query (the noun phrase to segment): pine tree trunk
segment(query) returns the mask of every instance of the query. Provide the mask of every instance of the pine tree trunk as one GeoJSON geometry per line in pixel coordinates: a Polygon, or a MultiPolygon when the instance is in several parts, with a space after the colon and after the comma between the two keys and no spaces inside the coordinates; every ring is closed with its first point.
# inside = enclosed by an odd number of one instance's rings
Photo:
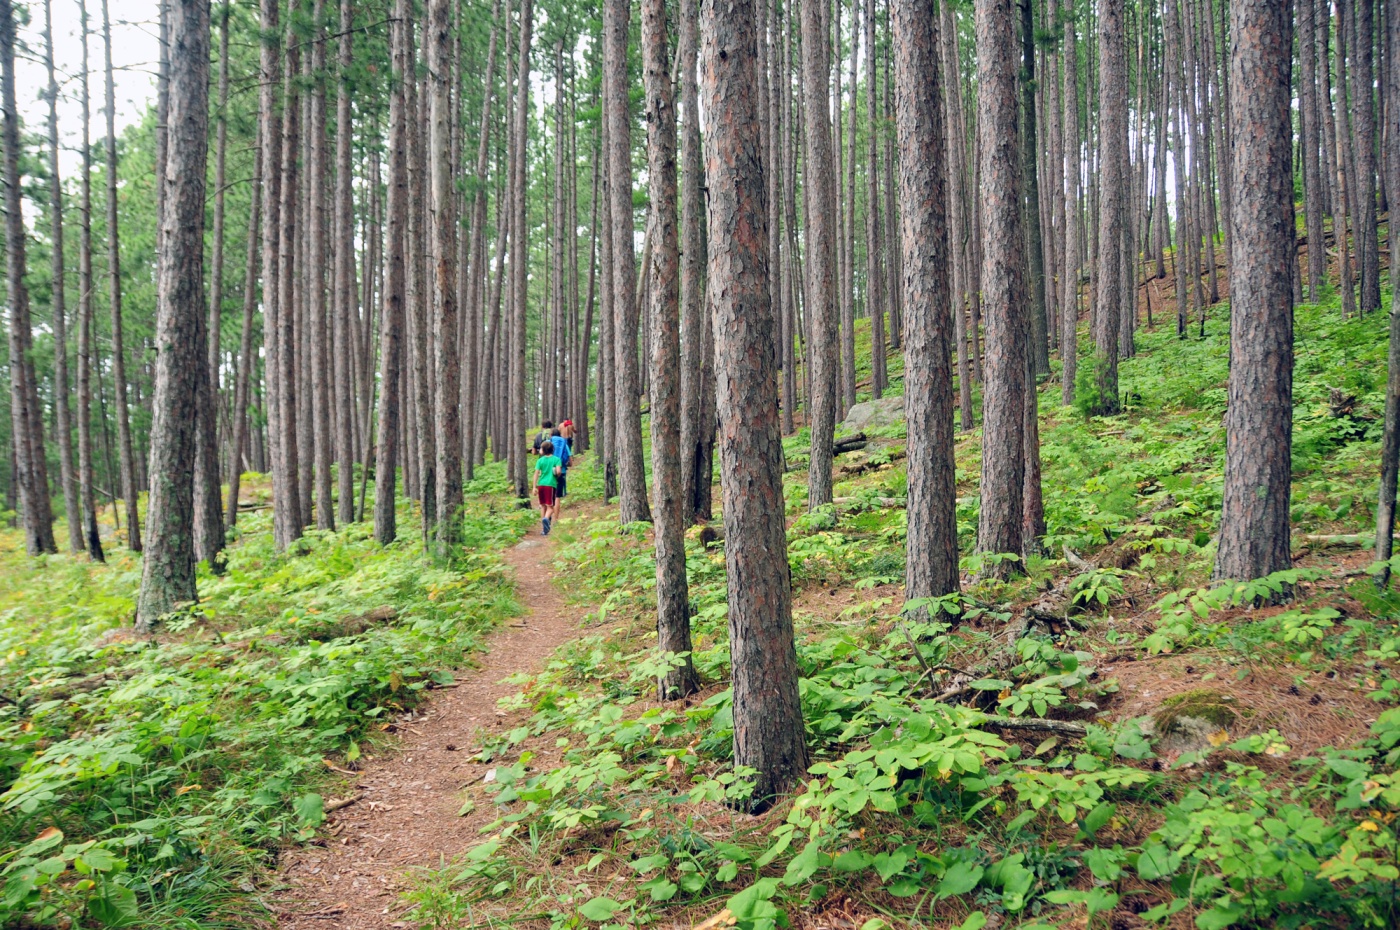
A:
{"type": "MultiPolygon", "coordinates": [[[[676,57],[679,70],[681,122],[681,169],[680,296],[682,327],[680,339],[681,378],[680,441],[682,499],[687,521],[697,519],[702,484],[707,494],[711,479],[709,470],[702,471],[702,459],[708,462],[700,439],[706,432],[701,413],[704,376],[703,354],[709,322],[704,292],[704,271],[706,263],[704,181],[698,106],[696,67],[698,51],[698,0],[681,0],[676,57]]],[[[776,241],[770,224],[770,263],[776,241]]]]}
{"type": "Polygon", "coordinates": [[[834,273],[837,266],[836,177],[828,99],[829,85],[826,33],[820,4],[803,3],[800,10],[802,29],[802,75],[805,139],[808,164],[804,186],[808,208],[807,309],[812,335],[810,351],[812,390],[808,402],[808,420],[811,432],[808,506],[812,510],[831,502],[833,445],[839,384],[840,364],[837,343],[837,294],[834,273]]]}
{"type": "Polygon", "coordinates": [[[182,602],[196,600],[195,574],[193,461],[196,453],[199,404],[209,399],[203,241],[208,133],[209,6],[207,0],[168,0],[171,52],[167,162],[161,182],[165,189],[162,246],[158,257],[156,339],[158,348],[151,429],[151,486],[148,514],[149,545],[143,560],[142,580],[137,603],[137,632],[146,633],[158,619],[182,602]]]}
{"type": "MultiPolygon", "coordinates": [[[[941,85],[947,118],[945,131],[947,164],[950,176],[947,183],[947,210],[952,281],[951,300],[958,369],[960,425],[963,431],[973,429],[973,409],[965,308],[967,252],[966,207],[967,198],[965,148],[961,107],[960,77],[957,52],[956,15],[950,5],[944,4],[941,9],[941,19],[939,32],[941,85]]],[[[872,179],[872,204],[877,200],[872,179]]],[[[872,142],[872,165],[874,151],[872,142]]]]}
{"type": "Polygon", "coordinates": [[[1337,192],[1334,216],[1334,237],[1337,244],[1343,319],[1356,314],[1356,302],[1351,250],[1356,244],[1355,213],[1351,206],[1354,202],[1350,178],[1354,175],[1350,167],[1353,162],[1347,100],[1348,86],[1345,59],[1345,27],[1343,18],[1346,2],[1337,5],[1336,16],[1338,37],[1336,51],[1337,83],[1337,102],[1335,122],[1337,192]]]}
{"type": "Polygon", "coordinates": [[[674,700],[697,691],[700,685],[692,662],[684,530],[688,507],[681,482],[680,399],[680,262],[677,220],[676,143],[676,107],[669,71],[665,0],[642,0],[640,33],[646,106],[650,237],[653,247],[648,309],[651,321],[649,354],[651,371],[650,422],[653,469],[658,650],[680,657],[659,682],[659,700],[674,700]]]}
{"type": "Polygon", "coordinates": [[[242,320],[230,450],[227,504],[225,510],[225,524],[231,528],[236,524],[244,451],[247,441],[249,388],[256,362],[253,346],[254,321],[257,302],[257,285],[259,266],[259,223],[265,196],[263,190],[266,181],[263,158],[265,148],[260,124],[256,142],[247,234],[242,320]]]}
{"type": "Polygon", "coordinates": [[[4,125],[2,135],[6,231],[7,299],[10,306],[9,335],[10,380],[12,408],[13,484],[17,487],[18,509],[25,536],[26,550],[30,556],[57,551],[53,531],[41,410],[38,400],[28,288],[26,282],[26,234],[22,212],[19,161],[19,133],[15,83],[15,21],[12,0],[0,0],[0,94],[3,98],[4,125]]]}
{"type": "Polygon", "coordinates": [[[451,143],[451,36],[448,0],[431,0],[426,40],[431,93],[430,154],[434,280],[432,333],[434,344],[434,414],[436,463],[437,523],[434,541],[439,559],[453,558],[462,538],[461,508],[462,504],[460,413],[460,361],[458,353],[458,315],[455,255],[456,249],[456,195],[449,155],[451,143]]]}
{"type": "Polygon", "coordinates": [[[312,407],[312,443],[314,462],[314,516],[319,530],[335,530],[335,512],[332,497],[332,386],[333,373],[328,350],[332,337],[325,283],[328,260],[323,203],[326,198],[326,160],[325,156],[326,98],[325,0],[315,0],[313,7],[314,32],[310,39],[309,63],[312,85],[309,97],[308,153],[306,187],[308,232],[307,243],[307,261],[301,270],[306,288],[305,317],[308,331],[311,377],[308,385],[312,407]]]}
{"type": "MultiPolygon", "coordinates": [[[[1380,482],[1376,530],[1376,561],[1385,566],[1376,579],[1381,590],[1389,590],[1391,578],[1388,564],[1393,552],[1396,504],[1397,478],[1400,474],[1400,288],[1395,287],[1394,249],[1396,242],[1394,214],[1396,203],[1392,198],[1388,238],[1392,252],[1391,276],[1392,292],[1389,326],[1388,374],[1380,468],[1380,482]]],[[[1383,135],[1388,143],[1382,149],[1388,153],[1388,193],[1391,198],[1400,197],[1400,120],[1400,11],[1391,0],[1388,28],[1388,88],[1383,135]]]]}
{"type": "Polygon", "coordinates": [[[300,108],[296,87],[299,79],[299,38],[289,24],[286,30],[283,58],[283,101],[278,224],[270,234],[277,237],[277,283],[276,346],[270,381],[269,398],[274,401],[275,421],[269,424],[272,443],[275,450],[273,481],[274,540],[281,551],[302,535],[304,524],[300,493],[298,428],[299,414],[296,325],[297,237],[300,230],[298,173],[300,108]]]}
{"type": "Polygon", "coordinates": [[[336,118],[336,158],[334,202],[336,250],[334,272],[334,301],[331,309],[332,325],[334,394],[335,458],[338,464],[338,517],[343,524],[354,521],[354,464],[355,458],[353,360],[357,354],[353,332],[357,315],[354,240],[353,172],[352,159],[353,130],[349,82],[353,59],[353,14],[351,0],[340,0],[336,118]]]}
{"type": "Polygon", "coordinates": [[[610,199],[612,230],[615,363],[615,421],[614,448],[617,460],[620,495],[619,521],[626,523],[650,520],[641,443],[637,338],[638,316],[634,276],[632,183],[631,170],[631,123],[628,110],[627,30],[630,12],[627,0],[604,0],[603,14],[605,87],[604,117],[608,122],[610,199]]]}
{"type": "MultiPolygon", "coordinates": [[[[877,94],[875,40],[876,0],[868,0],[864,20],[865,37],[867,132],[867,177],[866,234],[867,260],[866,286],[868,310],[871,320],[873,399],[880,399],[888,386],[887,345],[885,321],[884,262],[884,248],[880,203],[880,170],[878,152],[877,94]]],[[[954,294],[955,314],[960,319],[961,313],[958,294],[954,294]]],[[[953,241],[955,251],[961,244],[955,232],[953,241]]],[[[964,339],[959,345],[965,356],[966,344],[964,339]]],[[[894,171],[894,165],[886,165],[886,170],[894,171]]],[[[945,79],[944,88],[950,86],[945,79]]]]}
{"type": "Polygon", "coordinates": [[[1025,237],[1028,262],[1027,296],[1030,302],[1031,342],[1030,347],[1034,374],[1044,375],[1050,372],[1049,362],[1044,279],[1045,274],[1041,224],[1037,148],[1035,41],[1031,0],[1016,0],[1019,11],[1021,45],[1020,102],[1020,151],[1025,237]]]}
{"type": "MultiPolygon", "coordinates": [[[[526,313],[528,302],[528,223],[526,148],[528,135],[530,52],[533,21],[533,0],[522,0],[517,64],[518,94],[514,115],[516,122],[516,158],[513,165],[513,209],[511,271],[513,279],[512,341],[512,379],[511,383],[512,417],[509,424],[510,442],[517,451],[514,462],[517,497],[527,497],[529,492],[526,480],[525,439],[527,415],[525,387],[526,341],[526,313]]],[[[640,426],[638,414],[636,452],[640,474],[640,426]]],[[[636,371],[635,340],[632,371],[636,371]]],[[[643,503],[645,507],[645,492],[643,488],[643,503]]]]}
{"type": "MultiPolygon", "coordinates": [[[[845,204],[842,227],[838,231],[841,238],[841,251],[844,256],[841,286],[841,346],[842,368],[841,374],[842,402],[838,408],[842,419],[856,403],[857,384],[854,323],[855,319],[854,272],[856,214],[856,148],[858,97],[857,65],[859,53],[859,0],[852,0],[852,54],[850,79],[848,148],[844,167],[847,177],[844,183],[838,174],[837,181],[837,199],[845,204]]],[[[836,72],[838,83],[836,121],[839,127],[841,117],[839,85],[841,46],[840,39],[840,15],[836,19],[836,72]]]]}
{"type": "Polygon", "coordinates": [[[222,311],[224,270],[225,191],[227,142],[228,68],[231,5],[225,0],[220,11],[219,71],[216,119],[214,190],[214,228],[211,246],[211,260],[207,331],[208,337],[207,367],[209,372],[208,404],[200,403],[195,470],[195,550],[197,559],[217,567],[225,541],[218,448],[219,368],[221,356],[222,311]]]}
{"type": "Polygon", "coordinates": [[[110,20],[107,0],[102,1],[103,32],[105,53],[105,80],[107,215],[109,306],[111,317],[112,367],[117,424],[117,435],[121,475],[121,493],[125,501],[128,547],[135,552],[141,552],[140,521],[138,511],[139,496],[135,458],[133,454],[129,412],[123,331],[117,188],[118,184],[118,168],[115,125],[115,100],[110,20]]]}
{"type": "Polygon", "coordinates": [[[1348,36],[1353,64],[1351,68],[1351,124],[1353,129],[1357,184],[1355,189],[1357,250],[1361,265],[1360,310],[1363,314],[1377,310],[1381,307],[1379,256],[1376,209],[1376,191],[1374,83],[1372,46],[1374,33],[1373,0],[1351,0],[1351,12],[1348,18],[1348,36]]]}
{"type": "Polygon", "coordinates": [[[1294,0],[1298,27],[1298,54],[1301,66],[1301,78],[1298,89],[1301,107],[1300,129],[1305,195],[1305,227],[1307,236],[1309,269],[1308,278],[1308,294],[1311,301],[1318,302],[1326,275],[1326,242],[1323,221],[1323,185],[1319,154],[1319,131],[1320,113],[1317,95],[1315,23],[1315,5],[1313,0],[1294,0]]]}
{"type": "Polygon", "coordinates": [[[1123,297],[1123,250],[1128,174],[1123,156],[1127,138],[1127,106],[1128,82],[1124,41],[1124,8],[1122,0],[1104,0],[1099,9],[1099,49],[1100,71],[1099,98],[1099,214],[1098,285],[1094,318],[1096,382],[1097,396],[1093,410],[1099,415],[1115,415],[1120,409],[1118,386],[1119,335],[1123,297]]]}
{"type": "Polygon", "coordinates": [[[58,155],[58,125],[57,108],[58,88],[54,63],[52,13],[52,0],[45,0],[45,61],[48,74],[47,96],[49,113],[48,123],[52,277],[51,298],[51,321],[54,344],[54,415],[60,466],[60,483],[63,496],[70,551],[76,553],[83,549],[76,477],[73,468],[72,430],[67,349],[67,311],[65,301],[65,275],[63,229],[63,202],[58,155]]]}
{"type": "Polygon", "coordinates": [[[939,66],[938,15],[933,0],[894,0],[891,5],[892,50],[896,85],[895,106],[899,151],[899,178],[904,259],[905,355],[905,408],[909,440],[906,599],[936,597],[959,591],[952,379],[950,368],[952,325],[949,309],[947,201],[945,186],[946,146],[942,93],[938,85],[939,66]]]}
{"type": "Polygon", "coordinates": [[[807,764],[792,620],[781,479],[782,450],[774,385],[776,366],[772,304],[768,293],[766,215],[755,89],[755,34],[752,2],[741,0],[725,4],[704,0],[701,11],[701,102],[707,123],[704,135],[709,209],[709,268],[715,336],[724,522],[733,687],[734,763],[756,771],[749,809],[762,810],[803,777],[807,764]]]}
{"type": "Polygon", "coordinates": [[[79,315],[77,388],[78,476],[81,512],[81,536],[90,559],[100,562],[105,560],[97,523],[93,450],[91,431],[91,374],[94,367],[93,350],[94,313],[92,303],[94,276],[92,261],[92,223],[89,61],[88,50],[88,18],[85,0],[80,0],[80,29],[82,49],[82,65],[80,75],[82,110],[81,150],[82,154],[81,211],[79,273],[79,315]]]}
{"type": "Polygon", "coordinates": [[[1223,501],[1215,578],[1248,581],[1291,567],[1290,521],[1293,336],[1290,268],[1293,263],[1291,140],[1291,68],[1292,28],[1289,5],[1260,0],[1234,0],[1230,15],[1230,83],[1235,101],[1233,135],[1237,145],[1231,182],[1234,190],[1234,251],[1230,258],[1232,283],[1229,400],[1226,421],[1227,446],[1223,501]]]}
{"type": "Polygon", "coordinates": [[[1080,218],[1081,139],[1080,135],[1077,33],[1074,18],[1067,16],[1064,21],[1064,150],[1063,179],[1066,216],[1063,295],[1061,316],[1060,353],[1062,364],[1061,403],[1066,407],[1074,405],[1078,360],[1078,321],[1080,302],[1080,285],[1083,263],[1079,247],[1081,239],[1080,218]]]}
{"type": "Polygon", "coordinates": [[[600,237],[600,287],[601,307],[599,331],[599,420],[604,484],[603,500],[606,505],[616,494],[616,423],[615,332],[613,273],[615,267],[612,250],[613,228],[611,217],[611,196],[609,122],[605,111],[600,119],[599,148],[596,155],[600,163],[600,194],[603,202],[600,237]]]}
{"type": "MultiPolygon", "coordinates": [[[[1018,300],[1024,293],[1024,266],[1015,251],[992,244],[1025,242],[1021,227],[1023,208],[1018,153],[1015,40],[1010,0],[977,0],[978,97],[981,174],[980,194],[988,248],[984,251],[981,280],[987,327],[984,397],[981,503],[977,547],[982,553],[1021,555],[1024,476],[1024,408],[1027,390],[1027,330],[1018,300]]],[[[988,575],[1005,576],[1012,571],[1012,563],[1003,561],[985,567],[988,575]]]]}
{"type": "Polygon", "coordinates": [[[390,91],[389,124],[389,171],[387,195],[386,280],[382,295],[380,405],[375,465],[374,536],[380,544],[387,545],[396,539],[396,479],[401,443],[400,421],[403,398],[400,390],[402,367],[402,336],[405,312],[405,222],[408,208],[406,83],[410,80],[406,35],[411,7],[409,0],[395,0],[395,21],[391,26],[394,68],[390,91]]]}

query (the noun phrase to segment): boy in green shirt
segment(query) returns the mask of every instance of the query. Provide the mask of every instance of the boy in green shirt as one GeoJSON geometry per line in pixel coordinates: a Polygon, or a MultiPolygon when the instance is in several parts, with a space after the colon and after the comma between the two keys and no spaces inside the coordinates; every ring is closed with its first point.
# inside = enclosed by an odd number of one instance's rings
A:
{"type": "Polygon", "coordinates": [[[556,513],[557,503],[556,493],[558,482],[558,476],[562,469],[562,460],[555,455],[552,441],[546,440],[541,445],[540,450],[541,454],[535,466],[537,498],[541,507],[542,521],[542,535],[546,536],[550,533],[552,520],[556,513]]]}

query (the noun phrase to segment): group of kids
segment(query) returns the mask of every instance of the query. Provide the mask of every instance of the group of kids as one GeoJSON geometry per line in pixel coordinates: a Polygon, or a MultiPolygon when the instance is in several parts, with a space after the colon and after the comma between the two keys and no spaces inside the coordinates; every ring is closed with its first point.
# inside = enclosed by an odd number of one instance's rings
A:
{"type": "Polygon", "coordinates": [[[565,419],[556,426],[549,420],[543,421],[542,428],[533,443],[533,451],[538,457],[535,467],[536,492],[541,511],[543,536],[549,535],[553,521],[557,517],[561,499],[567,494],[567,473],[572,457],[572,447],[574,428],[572,421],[565,419]]]}

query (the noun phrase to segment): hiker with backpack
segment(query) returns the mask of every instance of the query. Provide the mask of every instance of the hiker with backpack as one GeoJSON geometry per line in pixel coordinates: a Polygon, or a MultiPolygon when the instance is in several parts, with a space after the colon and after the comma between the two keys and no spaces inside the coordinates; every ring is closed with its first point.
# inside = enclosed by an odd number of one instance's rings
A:
{"type": "Polygon", "coordinates": [[[567,493],[567,474],[572,461],[572,422],[568,420],[563,420],[560,425],[552,430],[551,440],[554,446],[555,454],[561,461],[561,469],[556,497],[561,500],[567,493]]]}
{"type": "Polygon", "coordinates": [[[552,527],[552,521],[557,512],[557,489],[562,466],[560,459],[555,455],[553,442],[546,438],[539,446],[540,456],[537,460],[535,468],[535,478],[537,497],[541,508],[542,526],[542,535],[548,536],[552,527]]]}
{"type": "Polygon", "coordinates": [[[550,439],[552,430],[554,425],[551,420],[545,420],[542,424],[542,428],[533,440],[532,447],[532,452],[537,456],[542,455],[542,447],[545,442],[550,439]]]}

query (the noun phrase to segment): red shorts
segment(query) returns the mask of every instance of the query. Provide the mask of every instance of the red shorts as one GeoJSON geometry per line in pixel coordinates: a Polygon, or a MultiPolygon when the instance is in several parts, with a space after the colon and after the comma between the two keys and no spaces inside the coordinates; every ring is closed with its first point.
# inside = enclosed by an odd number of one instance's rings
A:
{"type": "Polygon", "coordinates": [[[537,487],[537,493],[539,502],[542,507],[549,507],[554,505],[556,498],[556,488],[548,486],[541,485],[537,487]]]}

